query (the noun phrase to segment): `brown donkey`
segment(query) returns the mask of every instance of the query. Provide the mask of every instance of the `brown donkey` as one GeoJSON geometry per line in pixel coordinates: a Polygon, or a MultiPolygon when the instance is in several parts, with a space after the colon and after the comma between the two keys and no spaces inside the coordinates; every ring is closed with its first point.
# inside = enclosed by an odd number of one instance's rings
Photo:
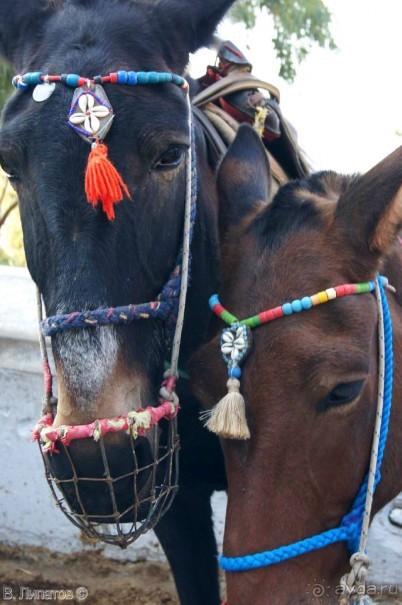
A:
{"type": "MultiPolygon", "coordinates": [[[[378,352],[377,336],[378,313],[374,294],[346,297],[253,329],[253,345],[243,367],[241,389],[244,396],[250,438],[242,441],[222,439],[228,479],[228,505],[224,544],[225,557],[235,557],[274,549],[337,527],[351,507],[368,468],[376,412],[378,352]]],[[[364,176],[346,176],[324,171],[303,181],[284,186],[269,205],[269,167],[262,146],[250,127],[242,127],[220,168],[218,178],[221,200],[220,230],[222,241],[223,281],[219,292],[222,305],[237,317],[243,318],[338,285],[374,280],[376,271],[389,278],[397,293],[386,292],[393,321],[395,365],[393,405],[381,481],[374,497],[374,513],[402,490],[402,373],[402,250],[396,234],[402,225],[402,146],[364,176]],[[253,147],[260,150],[261,162],[250,164],[247,153],[253,147]]],[[[306,603],[336,603],[339,593],[339,578],[348,571],[349,555],[344,541],[269,567],[227,574],[228,605],[278,605],[306,603]],[[324,593],[315,598],[311,587],[322,582],[324,593]]],[[[216,334],[193,358],[193,380],[199,397],[209,409],[225,394],[226,368],[220,356],[221,320],[215,318],[213,328],[216,334]]]]}

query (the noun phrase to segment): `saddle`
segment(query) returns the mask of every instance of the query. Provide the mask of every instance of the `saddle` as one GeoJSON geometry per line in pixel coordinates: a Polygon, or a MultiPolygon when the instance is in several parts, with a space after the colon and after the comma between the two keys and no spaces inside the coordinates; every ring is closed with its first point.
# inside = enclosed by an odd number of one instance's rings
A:
{"type": "Polygon", "coordinates": [[[294,178],[304,178],[311,170],[297,142],[297,133],[290,123],[283,116],[280,107],[280,92],[276,87],[255,77],[251,72],[253,67],[242,52],[231,41],[223,41],[219,47],[216,65],[208,67],[205,75],[198,80],[200,91],[193,99],[193,106],[209,143],[211,159],[215,164],[219,163],[235,136],[240,124],[246,122],[252,124],[260,134],[267,150],[273,177],[279,186],[294,178]]]}

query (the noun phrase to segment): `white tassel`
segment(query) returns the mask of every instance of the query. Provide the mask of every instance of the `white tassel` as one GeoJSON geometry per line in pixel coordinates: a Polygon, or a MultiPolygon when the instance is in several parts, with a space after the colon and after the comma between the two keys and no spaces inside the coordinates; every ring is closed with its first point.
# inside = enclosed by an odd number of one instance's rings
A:
{"type": "Polygon", "coordinates": [[[245,408],[245,402],[243,397],[240,392],[240,381],[235,378],[229,378],[227,383],[228,393],[213,409],[209,414],[209,418],[205,425],[210,431],[223,438],[231,439],[246,440],[250,438],[250,433],[247,422],[245,408]]]}

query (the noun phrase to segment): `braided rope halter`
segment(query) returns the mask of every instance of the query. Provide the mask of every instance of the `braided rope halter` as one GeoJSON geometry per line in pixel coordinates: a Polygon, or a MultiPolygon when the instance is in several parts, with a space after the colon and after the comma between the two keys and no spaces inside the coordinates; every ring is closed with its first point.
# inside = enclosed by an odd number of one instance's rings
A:
{"type": "Polygon", "coordinates": [[[251,345],[251,338],[244,338],[245,331],[271,321],[310,309],[315,306],[343,296],[375,292],[379,317],[378,336],[379,353],[378,372],[378,387],[377,406],[369,469],[361,485],[351,509],[343,518],[338,527],[288,545],[254,554],[232,557],[220,556],[220,567],[227,572],[241,572],[270,566],[325,547],[332,544],[345,542],[351,555],[351,571],[341,579],[342,594],[339,601],[340,605],[368,605],[372,602],[366,592],[365,580],[369,566],[369,561],[366,551],[366,546],[374,495],[381,478],[381,467],[387,440],[392,402],[393,382],[393,361],[392,322],[384,287],[394,291],[383,276],[377,276],[375,281],[357,284],[345,284],[274,308],[244,320],[239,320],[220,304],[219,299],[215,294],[210,300],[210,307],[230,328],[224,330],[221,341],[222,356],[228,366],[229,380],[239,380],[241,376],[240,364],[245,358],[251,345]],[[232,336],[224,338],[228,333],[232,336]]]}
{"type": "Polygon", "coordinates": [[[104,139],[112,124],[114,113],[102,87],[105,83],[129,85],[163,84],[170,83],[177,85],[186,93],[189,132],[191,143],[186,155],[186,185],[184,223],[182,245],[173,270],[159,295],[155,301],[121,307],[79,311],[42,319],[42,295],[37,291],[40,345],[43,363],[44,381],[43,418],[34,426],[32,441],[38,441],[45,467],[46,478],[57,504],[70,521],[91,537],[125,548],[142,534],[151,529],[168,509],[178,488],[178,448],[177,417],[179,402],[175,389],[179,373],[178,365],[191,263],[190,251],[196,215],[197,183],[195,141],[188,82],[183,77],[169,73],[120,71],[106,76],[96,76],[90,80],[71,73],[53,77],[37,71],[13,77],[13,85],[23,91],[34,85],[33,99],[38,102],[43,102],[52,95],[57,82],[76,89],[68,116],[68,124],[87,142],[91,144],[91,154],[101,146],[104,157],[96,156],[91,169],[89,160],[86,175],[86,189],[89,202],[95,206],[100,200],[109,219],[114,219],[113,205],[129,193],[119,174],[106,158],[104,139]],[[166,347],[171,353],[171,361],[160,390],[159,405],[143,407],[116,418],[99,419],[89,425],[71,426],[54,426],[54,411],[57,404],[52,387],[53,380],[44,338],[65,331],[128,324],[139,319],[156,319],[164,322],[166,347]],[[104,468],[104,477],[96,479],[97,483],[103,483],[108,492],[114,513],[100,517],[87,513],[80,494],[80,485],[96,478],[79,477],[68,449],[71,442],[80,439],[93,439],[99,446],[104,468]],[[132,455],[132,472],[118,477],[111,477],[104,441],[106,434],[119,432],[128,433],[132,455]],[[133,481],[132,505],[124,510],[118,509],[114,486],[120,479],[133,481]],[[59,453],[61,447],[70,464],[70,474],[67,479],[57,479],[52,471],[50,455],[59,453]],[[142,467],[136,455],[135,444],[137,438],[146,436],[153,446],[154,460],[142,467]],[[136,487],[140,473],[149,473],[147,495],[143,496],[136,487]],[[168,421],[166,444],[159,441],[161,431],[158,424],[162,421],[168,421]],[[89,185],[96,184],[99,176],[101,183],[92,200],[88,194],[89,185]],[[63,492],[64,487],[73,487],[75,495],[73,503],[63,492]],[[103,172],[100,176],[95,172],[101,165],[103,172]],[[111,179],[102,180],[104,173],[111,179]]]}

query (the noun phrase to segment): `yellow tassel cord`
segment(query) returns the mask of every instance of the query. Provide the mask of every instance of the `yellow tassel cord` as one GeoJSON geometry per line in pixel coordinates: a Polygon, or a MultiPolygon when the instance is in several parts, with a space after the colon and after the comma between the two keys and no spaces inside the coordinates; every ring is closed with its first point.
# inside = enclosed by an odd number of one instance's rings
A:
{"type": "Polygon", "coordinates": [[[245,402],[243,397],[240,392],[240,381],[235,378],[229,378],[227,383],[228,393],[213,409],[205,426],[212,432],[223,438],[231,439],[246,440],[250,438],[250,433],[247,422],[245,408],[245,402]]]}

